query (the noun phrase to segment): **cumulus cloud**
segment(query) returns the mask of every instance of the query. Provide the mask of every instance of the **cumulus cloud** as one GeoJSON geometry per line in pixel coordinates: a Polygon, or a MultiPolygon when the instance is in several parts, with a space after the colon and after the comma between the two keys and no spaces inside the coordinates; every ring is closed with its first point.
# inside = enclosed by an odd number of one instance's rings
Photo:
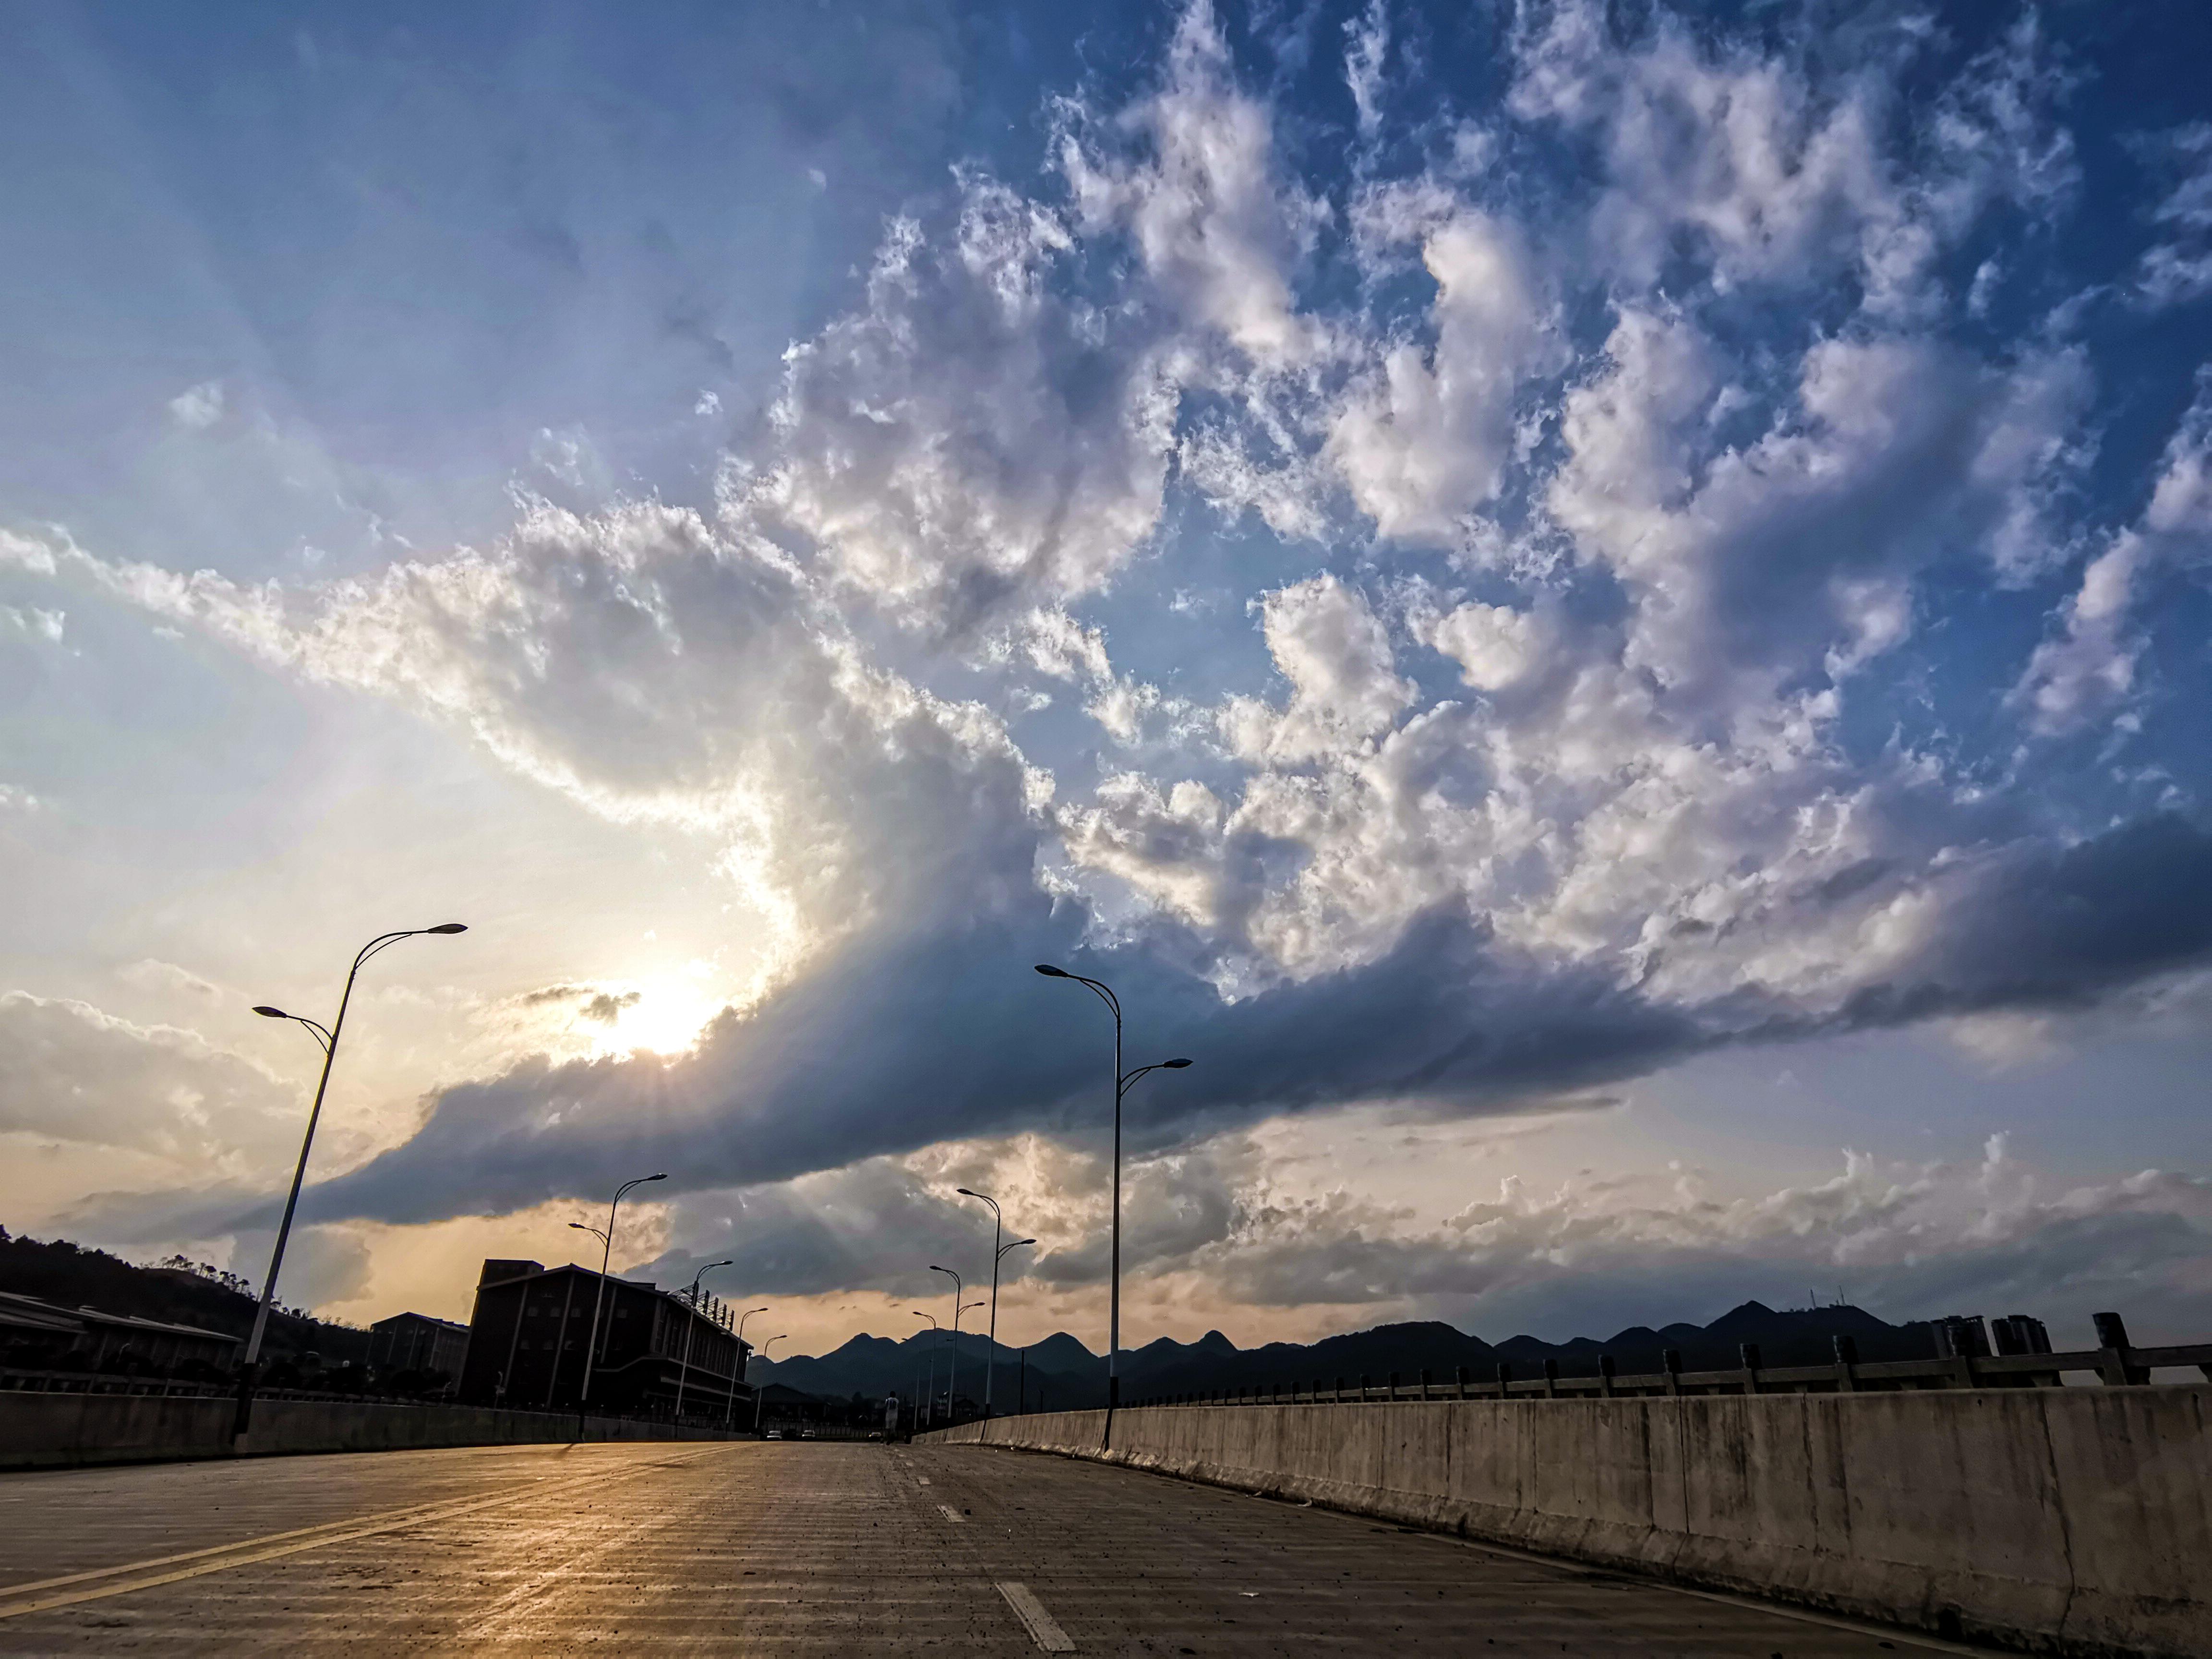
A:
{"type": "Polygon", "coordinates": [[[78,1000],[43,998],[18,990],[0,994],[0,1059],[9,1081],[0,1095],[0,1131],[144,1153],[167,1162],[177,1170],[244,1177],[268,1173],[271,1156],[300,1127],[296,1089],[241,1055],[215,1046],[194,1031],[167,1024],[140,1025],[78,1000]]]}

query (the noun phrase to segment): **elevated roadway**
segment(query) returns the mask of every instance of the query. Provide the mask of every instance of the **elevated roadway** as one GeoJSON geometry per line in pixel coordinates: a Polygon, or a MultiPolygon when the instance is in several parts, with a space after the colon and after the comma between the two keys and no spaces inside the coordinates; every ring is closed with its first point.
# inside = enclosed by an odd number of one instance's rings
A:
{"type": "Polygon", "coordinates": [[[1654,1656],[1870,1659],[1887,1651],[1965,1650],[1894,1632],[1853,1628],[1126,1469],[982,1449],[823,1443],[507,1446],[0,1474],[0,1654],[371,1653],[1023,1654],[1654,1656]]]}

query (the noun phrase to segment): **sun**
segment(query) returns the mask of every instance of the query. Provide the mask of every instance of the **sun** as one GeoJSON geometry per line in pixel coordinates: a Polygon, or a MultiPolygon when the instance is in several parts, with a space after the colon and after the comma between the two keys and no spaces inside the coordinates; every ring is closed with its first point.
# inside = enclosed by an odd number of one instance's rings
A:
{"type": "Polygon", "coordinates": [[[696,980],[678,973],[628,982],[620,994],[621,1010],[594,1045],[601,1054],[644,1051],[663,1055],[679,1054],[695,1047],[702,1031],[724,1005],[696,980]]]}

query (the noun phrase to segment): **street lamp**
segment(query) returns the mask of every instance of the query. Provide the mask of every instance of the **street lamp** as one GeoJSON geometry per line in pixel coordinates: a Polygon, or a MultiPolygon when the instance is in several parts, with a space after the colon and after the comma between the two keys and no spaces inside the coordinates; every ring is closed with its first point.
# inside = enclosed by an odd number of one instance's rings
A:
{"type": "Polygon", "coordinates": [[[617,1212],[623,1197],[635,1186],[667,1179],[665,1172],[629,1181],[617,1188],[611,1203],[609,1224],[605,1232],[582,1223],[569,1223],[572,1228],[592,1232],[603,1239],[603,1265],[595,1295],[590,1340],[587,1344],[579,1406],[578,1437],[582,1437],[599,1340],[601,1310],[604,1302],[617,1212]]]}
{"type": "MultiPolygon", "coordinates": [[[[934,1345],[927,1345],[926,1348],[927,1384],[925,1393],[923,1379],[918,1377],[915,1413],[915,1427],[918,1431],[922,1426],[922,1411],[926,1401],[931,1420],[934,1415],[934,1345]]],[[[914,1310],[914,1316],[927,1320],[934,1332],[942,1333],[943,1327],[935,1317],[920,1310],[914,1310]]]]}
{"type": "Polygon", "coordinates": [[[675,1407],[676,1418],[680,1425],[682,1402],[688,1377],[689,1358],[698,1316],[701,1282],[706,1272],[733,1264],[733,1260],[725,1260],[703,1266],[696,1274],[688,1292],[694,1316],[686,1323],[686,1337],[683,1358],[679,1364],[679,1382],[675,1407]]]}
{"type": "MultiPolygon", "coordinates": [[[[763,1401],[763,1391],[756,1390],[756,1419],[753,1426],[756,1435],[759,1434],[762,1418],[762,1407],[763,1401]]],[[[787,1333],[769,1339],[762,1345],[760,1351],[765,1358],[768,1350],[777,1341],[787,1340],[787,1333]]]]}
{"type": "MultiPolygon", "coordinates": [[[[952,1340],[956,1355],[960,1318],[965,1312],[985,1307],[984,1299],[979,1298],[974,1302],[956,1306],[952,1340]]],[[[949,1382],[947,1395],[947,1424],[955,1422],[957,1396],[949,1382]]]]}
{"type": "Polygon", "coordinates": [[[957,1397],[957,1340],[961,1299],[963,1291],[961,1276],[952,1270],[932,1264],[929,1270],[946,1274],[954,1282],[954,1320],[951,1330],[951,1345],[950,1375],[948,1383],[948,1420],[951,1414],[951,1402],[957,1397]]]}
{"type": "MultiPolygon", "coordinates": [[[[745,1322],[752,1316],[769,1310],[764,1306],[744,1311],[739,1317],[737,1328],[741,1369],[737,1382],[742,1382],[749,1373],[750,1351],[744,1347],[743,1333],[745,1322]]],[[[735,1393],[737,1382],[733,1382],[729,1393],[726,1413],[726,1430],[733,1425],[735,1393]]]]}
{"type": "Polygon", "coordinates": [[[989,1332],[987,1340],[987,1367],[984,1415],[987,1420],[993,1416],[993,1383],[995,1370],[995,1321],[1000,1266],[1005,1253],[1037,1242],[1034,1237],[1001,1245],[1003,1219],[998,1202],[991,1196],[964,1188],[957,1189],[959,1194],[979,1200],[992,1206],[994,1218],[994,1255],[989,1332]]]}
{"type": "Polygon", "coordinates": [[[1046,964],[1036,964],[1036,972],[1047,977],[1073,981],[1088,988],[1109,1006],[1115,1021],[1115,1090],[1109,1362],[1109,1412],[1118,1405],[1118,1356],[1120,1350],[1122,1101],[1128,1090],[1137,1080],[1154,1069],[1187,1069],[1193,1062],[1183,1057],[1144,1066],[1125,1073],[1122,1069],[1122,1012],[1113,990],[1101,981],[1046,964]]]}
{"type": "Polygon", "coordinates": [[[240,1370],[233,1438],[244,1437],[249,1426],[254,1381],[270,1308],[327,1087],[355,981],[362,965],[379,951],[402,939],[416,936],[458,934],[466,931],[465,924],[447,923],[427,928],[394,932],[378,936],[358,951],[349,972],[336,1021],[327,1030],[316,1021],[269,1006],[256,1006],[252,1011],[260,1016],[299,1023],[317,1040],[325,1055],[302,1146],[240,1370]]]}

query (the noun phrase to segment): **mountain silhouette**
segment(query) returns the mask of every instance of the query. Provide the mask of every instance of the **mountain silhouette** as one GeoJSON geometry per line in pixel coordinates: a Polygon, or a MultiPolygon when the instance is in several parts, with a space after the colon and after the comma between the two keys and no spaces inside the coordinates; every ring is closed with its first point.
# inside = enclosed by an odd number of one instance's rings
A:
{"type": "MultiPolygon", "coordinates": [[[[1767,1367],[1830,1363],[1835,1335],[1850,1335],[1863,1361],[1931,1358],[1936,1352],[1931,1328],[1924,1321],[1893,1326],[1849,1304],[1783,1311],[1748,1300],[1706,1325],[1632,1326],[1606,1340],[1580,1337],[1556,1344],[1522,1334],[1493,1344],[1437,1322],[1392,1323],[1303,1344],[1278,1342],[1243,1350],[1217,1329],[1188,1344],[1162,1337],[1124,1352],[1121,1391],[1125,1402],[1165,1395],[1291,1386],[1383,1384],[1393,1372],[1409,1385],[1426,1369],[1436,1383],[1449,1384],[1462,1365],[1473,1379],[1493,1382],[1501,1362],[1519,1376],[1539,1376],[1546,1360],[1554,1361],[1564,1377],[1595,1376],[1606,1355],[1622,1376],[1656,1372],[1664,1350],[1677,1349],[1689,1371],[1739,1366],[1742,1344],[1756,1344],[1767,1367]]],[[[828,1355],[755,1364],[750,1375],[825,1395],[915,1394],[918,1376],[943,1391],[952,1350],[943,1333],[926,1330],[903,1340],[857,1336],[828,1355]]],[[[995,1350],[991,1392],[997,1410],[1014,1411],[1018,1385],[1032,1409],[1095,1407],[1106,1403],[1106,1366],[1103,1357],[1063,1331],[1021,1349],[1001,1343],[995,1350]]],[[[983,1398],[985,1338],[962,1334],[957,1387],[961,1398],[978,1406],[983,1398]]]]}

